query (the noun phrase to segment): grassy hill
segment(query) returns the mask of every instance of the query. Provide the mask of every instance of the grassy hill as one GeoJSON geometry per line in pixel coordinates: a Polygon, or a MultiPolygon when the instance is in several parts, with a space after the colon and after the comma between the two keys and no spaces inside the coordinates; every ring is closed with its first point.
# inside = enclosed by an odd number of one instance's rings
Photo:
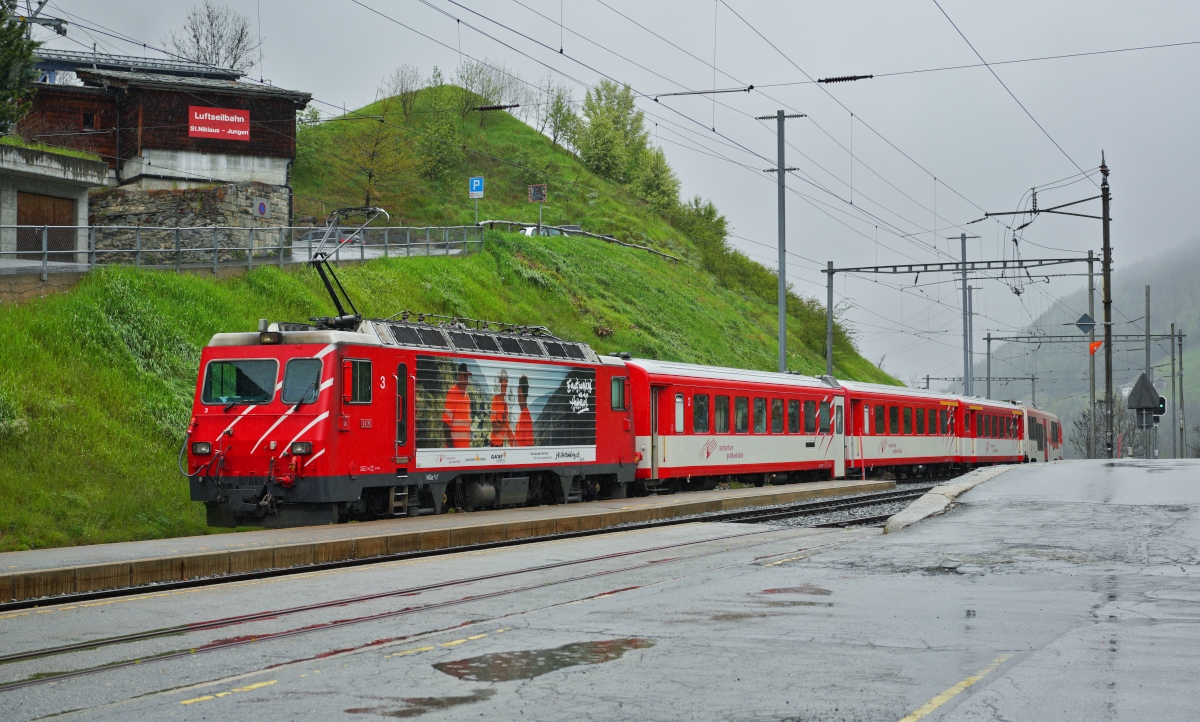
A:
{"type": "MultiPolygon", "coordinates": [[[[0,551],[205,533],[202,507],[187,500],[187,485],[176,470],[176,458],[189,415],[200,349],[216,331],[253,330],[257,319],[300,320],[332,310],[313,270],[261,267],[246,276],[219,280],[206,276],[111,268],[95,271],[70,293],[19,306],[0,307],[0,510],[0,551]]],[[[484,251],[470,256],[379,260],[340,269],[341,278],[363,314],[386,316],[405,309],[545,325],[560,336],[590,343],[600,352],[628,351],[640,356],[771,370],[775,364],[775,310],[760,267],[708,270],[696,243],[662,215],[635,201],[622,187],[591,175],[575,159],[514,119],[496,113],[475,139],[557,168],[554,172],[576,178],[577,195],[547,209],[547,222],[572,222],[661,248],[685,259],[677,264],[647,253],[583,238],[531,238],[489,231],[484,251]]],[[[461,175],[434,180],[409,171],[381,202],[418,223],[463,222],[474,209],[448,199],[464,197],[467,157],[461,175]]],[[[794,297],[789,300],[789,365],[806,373],[823,373],[824,318],[817,304],[794,297]]],[[[330,172],[311,148],[297,159],[294,179],[301,198],[300,213],[319,196],[335,203],[361,204],[353,179],[330,172]]],[[[489,178],[487,216],[529,215],[526,205],[512,165],[479,169],[489,178]]],[[[840,328],[835,345],[836,371],[839,377],[896,383],[860,356],[840,328]]],[[[311,130],[324,134],[315,141],[336,149],[350,124],[331,123],[311,130]]]]}

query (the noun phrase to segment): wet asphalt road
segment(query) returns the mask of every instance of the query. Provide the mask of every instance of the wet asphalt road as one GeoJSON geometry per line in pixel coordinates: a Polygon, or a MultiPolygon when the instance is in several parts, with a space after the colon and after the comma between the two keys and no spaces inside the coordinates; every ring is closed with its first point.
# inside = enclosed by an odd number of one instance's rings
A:
{"type": "Polygon", "coordinates": [[[582,719],[899,720],[915,712],[927,720],[1194,720],[1200,657],[1200,463],[1158,462],[1035,464],[1007,472],[967,493],[950,513],[889,536],[874,530],[820,530],[729,524],[687,525],[96,602],[0,615],[0,654],[260,612],[277,612],[267,618],[0,666],[0,683],[141,659],[132,664],[0,693],[0,720],[26,720],[61,714],[64,719],[370,720],[391,718],[577,720],[582,719]],[[336,605],[288,613],[289,608],[342,600],[336,605]]]}

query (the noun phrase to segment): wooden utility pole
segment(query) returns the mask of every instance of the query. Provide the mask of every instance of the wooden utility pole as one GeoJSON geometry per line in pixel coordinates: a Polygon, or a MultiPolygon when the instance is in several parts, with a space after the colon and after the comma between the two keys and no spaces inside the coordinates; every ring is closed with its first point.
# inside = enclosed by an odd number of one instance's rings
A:
{"type": "Polygon", "coordinates": [[[1105,417],[1105,438],[1107,458],[1112,459],[1114,452],[1113,380],[1112,357],[1112,299],[1111,276],[1112,260],[1110,238],[1110,190],[1108,180],[1109,171],[1102,152],[1102,162],[1100,168],[1102,176],[1101,190],[1102,212],[1102,236],[1103,240],[1102,253],[1104,331],[1105,377],[1105,395],[1104,399],[1105,417]]]}

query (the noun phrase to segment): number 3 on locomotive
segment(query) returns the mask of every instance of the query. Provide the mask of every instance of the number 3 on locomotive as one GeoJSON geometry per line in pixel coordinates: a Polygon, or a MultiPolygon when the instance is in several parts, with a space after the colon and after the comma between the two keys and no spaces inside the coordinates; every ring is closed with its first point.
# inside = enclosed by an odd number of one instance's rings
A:
{"type": "Polygon", "coordinates": [[[380,385],[380,389],[383,390],[386,388],[385,380],[385,376],[381,375],[379,378],[380,385]]]}

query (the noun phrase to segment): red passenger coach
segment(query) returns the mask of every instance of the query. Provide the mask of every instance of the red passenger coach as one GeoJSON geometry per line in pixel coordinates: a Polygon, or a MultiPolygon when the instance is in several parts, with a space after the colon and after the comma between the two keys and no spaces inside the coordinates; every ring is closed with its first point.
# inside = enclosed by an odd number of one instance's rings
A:
{"type": "Polygon", "coordinates": [[[636,359],[627,362],[637,435],[637,478],[647,489],[711,488],[721,481],[738,478],[758,484],[831,478],[844,475],[843,430],[843,391],[832,379],[828,382],[812,377],[636,359]]]}

